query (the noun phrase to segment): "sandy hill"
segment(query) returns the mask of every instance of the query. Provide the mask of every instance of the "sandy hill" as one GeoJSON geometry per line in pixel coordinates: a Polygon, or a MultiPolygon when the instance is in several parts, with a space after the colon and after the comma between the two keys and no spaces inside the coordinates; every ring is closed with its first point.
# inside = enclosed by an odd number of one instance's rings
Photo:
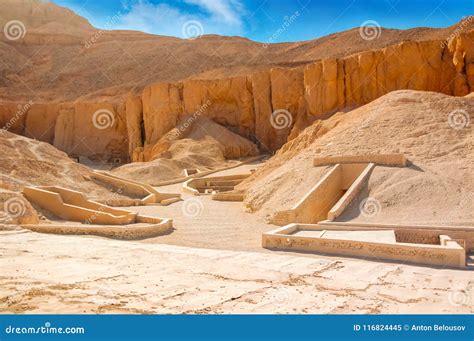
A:
{"type": "Polygon", "coordinates": [[[114,173],[120,176],[131,179],[139,179],[150,184],[154,184],[182,177],[184,169],[198,169],[202,171],[229,166],[236,162],[227,160],[258,156],[258,147],[252,142],[234,133],[222,126],[205,117],[194,118],[190,116],[182,119],[178,126],[166,134],[156,144],[151,145],[135,157],[139,160],[148,162],[136,162],[117,168],[114,173]]]}
{"type": "Polygon", "coordinates": [[[395,223],[437,223],[474,225],[474,135],[471,126],[465,126],[468,120],[473,121],[474,99],[448,96],[436,93],[404,90],[391,93],[348,113],[339,113],[324,121],[317,121],[296,138],[288,143],[264,166],[242,184],[239,188],[247,190],[246,206],[251,210],[270,215],[279,210],[291,208],[327,171],[328,167],[312,167],[312,160],[319,156],[356,155],[379,153],[404,153],[412,164],[406,168],[376,167],[370,178],[368,189],[363,192],[341,220],[365,220],[395,223]],[[381,201],[382,211],[374,219],[361,216],[358,210],[360,200],[369,196],[381,201]],[[458,118],[450,123],[460,129],[455,129],[449,124],[451,112],[458,118]]]}
{"type": "Polygon", "coordinates": [[[89,177],[91,174],[92,170],[85,166],[78,164],[72,160],[64,153],[58,150],[49,144],[19,136],[8,132],[4,130],[0,130],[0,190],[5,190],[15,192],[21,192],[24,186],[59,186],[87,193],[90,198],[97,200],[104,201],[110,198],[121,199],[130,199],[113,193],[107,189],[93,182],[89,177]]]}
{"type": "Polygon", "coordinates": [[[328,56],[339,57],[362,51],[380,48],[403,41],[414,40],[446,39],[457,26],[445,29],[419,28],[405,31],[384,29],[379,39],[363,40],[357,29],[330,35],[324,38],[303,42],[265,45],[239,37],[205,36],[193,41],[129,31],[103,31],[95,29],[85,20],[72,12],[53,3],[36,0],[3,0],[0,5],[1,10],[0,23],[2,27],[11,20],[19,20],[24,24],[26,31],[22,39],[11,41],[0,35],[0,91],[0,100],[27,101],[32,99],[36,102],[57,100],[94,99],[105,99],[110,100],[122,98],[131,89],[139,90],[150,83],[175,81],[190,78],[218,78],[243,75],[275,66],[287,67],[305,64],[328,56]]]}

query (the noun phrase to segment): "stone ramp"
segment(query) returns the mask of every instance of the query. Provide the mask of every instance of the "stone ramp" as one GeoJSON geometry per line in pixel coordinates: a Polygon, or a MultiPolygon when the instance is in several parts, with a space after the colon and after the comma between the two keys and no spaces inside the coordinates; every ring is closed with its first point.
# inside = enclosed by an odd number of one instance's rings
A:
{"type": "Polygon", "coordinates": [[[79,192],[60,187],[50,186],[45,186],[41,187],[24,187],[23,192],[24,196],[31,202],[49,211],[59,218],[66,220],[76,221],[84,223],[95,223],[105,225],[122,225],[134,223],[137,217],[136,213],[107,206],[87,199],[85,195],[79,192]]]}
{"type": "Polygon", "coordinates": [[[270,219],[271,223],[281,226],[292,223],[315,223],[319,221],[328,219],[332,220],[341,214],[350,203],[358,194],[363,186],[367,181],[370,174],[375,165],[371,163],[369,164],[359,163],[361,164],[337,164],[331,167],[324,177],[312,188],[308,192],[297,204],[290,209],[276,212],[270,219]]]}
{"type": "Polygon", "coordinates": [[[164,234],[172,231],[172,220],[142,215],[130,211],[114,208],[88,200],[86,196],[79,192],[59,187],[49,186],[43,187],[25,187],[23,193],[29,201],[49,211],[66,222],[57,222],[50,224],[24,224],[22,227],[38,232],[62,234],[93,235],[124,239],[130,239],[145,238],[164,234]],[[67,222],[76,222],[76,224],[72,224],[67,222]]]}
{"type": "Polygon", "coordinates": [[[95,180],[106,184],[125,194],[141,198],[140,201],[141,205],[153,204],[157,203],[165,206],[181,200],[181,195],[173,193],[161,193],[151,186],[146,184],[119,177],[103,171],[95,171],[91,177],[95,180]]]}

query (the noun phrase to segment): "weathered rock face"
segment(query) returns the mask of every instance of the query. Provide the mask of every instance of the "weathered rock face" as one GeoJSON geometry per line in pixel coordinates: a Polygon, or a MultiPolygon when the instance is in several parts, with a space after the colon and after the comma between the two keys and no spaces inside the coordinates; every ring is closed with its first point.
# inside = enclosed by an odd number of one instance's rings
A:
{"type": "Polygon", "coordinates": [[[72,155],[83,156],[105,160],[116,158],[143,161],[158,141],[181,121],[190,115],[206,117],[236,133],[255,142],[262,151],[275,151],[317,119],[323,119],[335,112],[364,105],[391,91],[405,89],[434,91],[450,95],[463,96],[474,90],[474,31],[469,31],[456,36],[447,44],[442,41],[409,41],[377,50],[363,52],[342,58],[326,58],[300,68],[288,69],[276,68],[247,76],[213,80],[186,80],[182,82],[153,84],[145,88],[141,96],[130,95],[126,103],[121,104],[101,103],[64,103],[60,104],[8,103],[0,104],[0,124],[10,131],[52,143],[60,149],[72,155]],[[98,114],[101,121],[93,122],[98,114]]]}
{"type": "Polygon", "coordinates": [[[122,163],[127,160],[127,154],[128,144],[126,138],[127,134],[126,125],[125,104],[97,103],[75,103],[74,106],[75,113],[74,118],[73,150],[68,151],[68,154],[74,154],[80,156],[84,156],[101,161],[117,160],[122,163]]]}
{"type": "Polygon", "coordinates": [[[63,151],[68,153],[73,150],[74,144],[74,123],[75,111],[72,107],[67,109],[63,108],[59,110],[58,116],[55,128],[54,146],[63,151]]]}
{"type": "Polygon", "coordinates": [[[142,101],[140,97],[130,93],[128,96],[126,104],[126,122],[127,126],[128,146],[128,150],[131,160],[133,160],[133,153],[135,149],[143,147],[143,142],[144,138],[142,130],[143,114],[143,108],[142,101]]]}
{"type": "Polygon", "coordinates": [[[325,60],[306,66],[304,79],[305,83],[305,96],[309,113],[315,116],[319,116],[348,107],[353,107],[365,104],[389,92],[402,89],[425,90],[460,96],[465,95],[466,91],[460,84],[456,90],[451,84],[455,78],[455,72],[452,53],[438,41],[430,42],[406,42],[377,51],[371,51],[347,57],[339,60],[333,59],[325,60]]]}
{"type": "Polygon", "coordinates": [[[72,156],[83,156],[95,160],[107,162],[114,158],[124,162],[128,160],[127,141],[127,132],[125,108],[125,104],[91,103],[30,103],[0,103],[0,127],[8,131],[51,144],[72,156]]]}
{"type": "Polygon", "coordinates": [[[454,91],[457,95],[462,96],[474,91],[474,42],[472,41],[474,38],[474,32],[469,32],[460,35],[451,41],[448,46],[450,51],[453,55],[453,62],[455,70],[454,91]]]}
{"type": "Polygon", "coordinates": [[[177,120],[182,111],[182,84],[174,84],[162,83],[149,86],[144,89],[142,98],[143,102],[143,115],[146,140],[147,144],[155,144],[163,135],[176,126],[177,120]]]}
{"type": "Polygon", "coordinates": [[[224,126],[229,127],[236,132],[243,136],[249,136],[254,132],[255,128],[253,99],[251,89],[251,82],[245,77],[234,78],[215,80],[188,80],[183,82],[183,111],[182,115],[191,115],[195,113],[207,117],[224,126]]]}
{"type": "Polygon", "coordinates": [[[260,148],[265,149],[265,145],[269,151],[270,151],[277,147],[278,143],[284,140],[284,136],[277,137],[277,132],[271,125],[270,117],[271,117],[273,111],[272,106],[272,99],[271,76],[269,71],[262,71],[251,76],[254,107],[255,113],[255,137],[259,144],[260,148]]]}
{"type": "Polygon", "coordinates": [[[391,91],[405,89],[433,91],[462,97],[474,89],[474,32],[469,32],[455,38],[448,46],[441,41],[405,42],[379,50],[369,51],[339,59],[329,58],[318,61],[303,68],[287,69],[277,68],[256,73],[248,77],[213,80],[188,80],[178,84],[158,84],[145,89],[143,96],[144,104],[144,121],[147,131],[145,144],[153,144],[176,124],[180,117],[200,111],[203,116],[210,118],[240,134],[257,142],[261,150],[274,151],[278,149],[316,119],[322,119],[334,112],[363,105],[391,91]],[[205,103],[209,103],[208,107],[202,109],[205,103]],[[280,115],[285,112],[286,118],[280,115]]]}
{"type": "Polygon", "coordinates": [[[36,139],[43,142],[54,143],[55,129],[60,105],[55,103],[50,104],[40,104],[32,105],[30,109],[27,114],[26,119],[25,136],[31,138],[36,139]]]}
{"type": "Polygon", "coordinates": [[[5,103],[0,103],[0,127],[13,133],[20,134],[24,134],[26,123],[26,118],[28,111],[31,107],[31,103],[16,103],[9,102],[5,103]]]}

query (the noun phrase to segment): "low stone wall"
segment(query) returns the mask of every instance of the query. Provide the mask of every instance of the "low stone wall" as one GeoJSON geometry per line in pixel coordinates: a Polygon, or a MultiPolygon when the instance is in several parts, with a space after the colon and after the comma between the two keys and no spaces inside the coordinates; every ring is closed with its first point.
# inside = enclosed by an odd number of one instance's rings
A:
{"type": "Polygon", "coordinates": [[[402,242],[405,240],[412,240],[418,243],[432,243],[436,237],[434,236],[447,235],[456,240],[463,240],[467,252],[474,252],[474,227],[464,226],[451,226],[429,225],[410,225],[388,224],[364,223],[323,221],[317,224],[325,228],[334,228],[350,230],[365,229],[390,229],[395,231],[397,238],[402,242]]]}
{"type": "Polygon", "coordinates": [[[129,224],[135,222],[137,214],[132,212],[117,209],[88,200],[82,193],[58,187],[43,187],[39,188],[25,187],[23,193],[28,200],[51,212],[61,219],[86,223],[91,223],[107,225],[120,225],[129,224]]]}
{"type": "Polygon", "coordinates": [[[188,177],[192,175],[195,175],[201,172],[200,171],[199,169],[184,169],[183,171],[183,175],[186,177],[188,177]]]}
{"type": "Polygon", "coordinates": [[[93,235],[123,239],[136,239],[152,237],[171,232],[173,227],[173,220],[139,215],[136,213],[117,209],[88,200],[82,193],[58,187],[52,187],[37,188],[29,187],[25,187],[24,194],[29,200],[54,214],[60,218],[69,221],[74,221],[82,223],[77,225],[69,224],[34,224],[22,225],[22,227],[36,232],[62,234],[85,235],[93,235]]]}
{"type": "Polygon", "coordinates": [[[141,197],[140,202],[143,205],[155,203],[160,203],[163,201],[175,198],[178,200],[181,198],[180,194],[168,193],[160,193],[153,188],[152,186],[134,181],[118,177],[109,173],[97,171],[92,175],[92,178],[107,184],[119,190],[128,195],[141,197]]]}
{"type": "Polygon", "coordinates": [[[319,221],[328,219],[328,213],[332,211],[332,217],[341,214],[343,210],[357,194],[368,177],[373,165],[361,164],[335,164],[328,172],[297,204],[290,209],[277,212],[270,219],[271,223],[281,226],[292,223],[315,223],[319,221]],[[357,183],[353,185],[359,177],[361,177],[357,183]]]}
{"type": "Polygon", "coordinates": [[[167,181],[160,182],[152,185],[156,187],[165,186],[184,182],[191,179],[205,177],[212,174],[227,170],[233,169],[239,167],[243,165],[250,164],[255,162],[260,161],[268,157],[268,155],[259,155],[261,156],[251,157],[237,164],[231,166],[205,171],[199,172],[195,174],[189,176],[176,179],[167,181]]]}
{"type": "MultiPolygon", "coordinates": [[[[330,210],[327,215],[327,220],[333,220],[340,216],[360,192],[362,188],[367,182],[371,172],[375,166],[375,164],[371,163],[365,167],[365,168],[356,179],[350,186],[349,188],[336,204],[330,210]]],[[[352,175],[347,180],[351,181],[349,180],[354,176],[352,175]]],[[[354,170],[358,172],[358,169],[354,170]]]]}
{"type": "Polygon", "coordinates": [[[379,165],[405,167],[407,162],[406,157],[402,154],[374,154],[372,155],[356,155],[336,156],[322,157],[314,159],[313,164],[314,167],[339,164],[356,163],[373,163],[379,165]]]}
{"type": "Polygon", "coordinates": [[[22,227],[35,232],[65,235],[91,235],[117,239],[130,240],[144,239],[158,236],[170,233],[173,229],[171,220],[165,219],[157,224],[133,224],[122,226],[97,226],[84,224],[78,225],[68,225],[48,224],[22,225],[22,227]]]}
{"type": "Polygon", "coordinates": [[[225,201],[242,202],[244,199],[244,195],[243,193],[239,193],[231,192],[229,193],[216,193],[212,195],[212,200],[219,201],[225,201]]]}
{"type": "Polygon", "coordinates": [[[187,181],[183,184],[183,191],[197,196],[203,194],[202,191],[204,189],[210,189],[222,187],[223,188],[229,188],[230,192],[238,184],[251,175],[250,173],[248,174],[242,174],[225,176],[217,177],[211,177],[197,178],[191,179],[187,181]]]}
{"type": "Polygon", "coordinates": [[[343,256],[367,258],[374,258],[379,260],[396,261],[435,266],[462,268],[466,267],[465,251],[458,243],[447,243],[447,245],[436,245],[409,243],[382,243],[365,241],[323,238],[292,235],[296,230],[307,230],[318,231],[329,230],[327,226],[292,224],[262,235],[262,245],[264,248],[294,251],[313,252],[340,255],[343,256]]]}

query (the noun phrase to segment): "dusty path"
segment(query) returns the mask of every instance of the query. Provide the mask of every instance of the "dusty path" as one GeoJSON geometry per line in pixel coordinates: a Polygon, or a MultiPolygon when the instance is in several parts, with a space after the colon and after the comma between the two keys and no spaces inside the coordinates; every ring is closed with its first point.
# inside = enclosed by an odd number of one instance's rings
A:
{"type": "MultiPolygon", "coordinates": [[[[211,201],[210,196],[184,196],[184,201],[166,207],[156,206],[133,207],[129,209],[152,215],[174,218],[176,230],[172,234],[142,241],[120,241],[96,237],[64,236],[41,234],[25,231],[0,231],[0,313],[274,313],[474,313],[474,282],[471,271],[435,268],[348,258],[269,251],[260,247],[261,233],[276,227],[265,223],[264,218],[245,212],[241,203],[211,201]],[[184,205],[191,202],[198,208],[196,216],[183,213],[184,205]]],[[[166,192],[179,192],[182,184],[159,188],[166,192]]],[[[218,175],[238,172],[244,169],[234,169],[218,175]]]]}
{"type": "Polygon", "coordinates": [[[61,236],[32,233],[0,232],[0,270],[0,313],[384,313],[474,313],[472,298],[474,289],[469,283],[473,272],[334,258],[329,259],[270,254],[201,249],[118,241],[93,237],[61,236]]]}
{"type": "MultiPolygon", "coordinates": [[[[241,202],[224,202],[212,200],[210,195],[194,196],[182,193],[183,201],[167,206],[150,206],[130,207],[126,209],[153,216],[164,217],[173,219],[175,231],[168,235],[144,240],[145,243],[155,243],[204,248],[243,251],[256,251],[261,252],[266,250],[261,248],[261,234],[277,227],[267,224],[264,217],[245,212],[245,208],[241,202]]],[[[220,176],[247,173],[259,166],[259,164],[250,164],[216,173],[209,176],[220,176]]],[[[170,193],[181,193],[182,183],[155,188],[159,191],[170,193]]]]}

